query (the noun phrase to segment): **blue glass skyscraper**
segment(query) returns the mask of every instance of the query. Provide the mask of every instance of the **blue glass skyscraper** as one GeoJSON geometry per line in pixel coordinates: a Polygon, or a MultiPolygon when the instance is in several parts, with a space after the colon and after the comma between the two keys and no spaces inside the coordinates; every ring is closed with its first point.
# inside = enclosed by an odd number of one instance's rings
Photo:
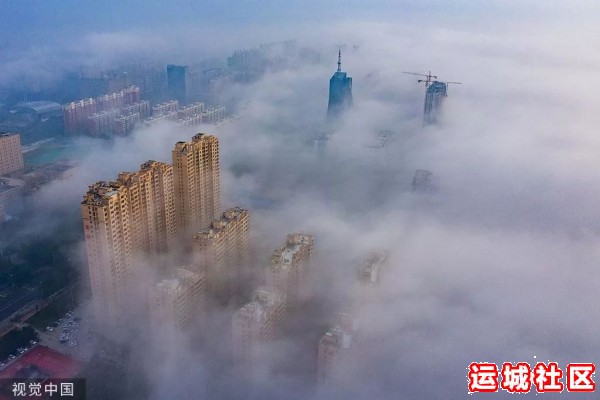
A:
{"type": "Polygon", "coordinates": [[[330,79],[329,92],[329,98],[327,114],[328,118],[337,117],[345,110],[349,108],[352,104],[352,78],[347,76],[346,72],[342,72],[341,67],[341,49],[338,54],[338,66],[337,70],[330,79]]]}
{"type": "Polygon", "coordinates": [[[424,106],[424,125],[433,124],[437,122],[438,115],[441,109],[442,104],[444,100],[447,96],[447,84],[443,82],[438,81],[434,81],[427,87],[424,106]]]}
{"type": "Polygon", "coordinates": [[[168,94],[171,99],[178,100],[182,105],[187,103],[188,91],[188,66],[182,66],[169,64],[167,67],[167,72],[168,94]]]}

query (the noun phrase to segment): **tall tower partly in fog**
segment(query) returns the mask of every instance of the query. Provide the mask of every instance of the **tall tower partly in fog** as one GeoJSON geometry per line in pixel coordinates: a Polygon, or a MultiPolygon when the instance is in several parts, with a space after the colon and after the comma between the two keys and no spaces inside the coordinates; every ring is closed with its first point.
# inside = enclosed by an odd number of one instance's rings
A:
{"type": "Polygon", "coordinates": [[[149,161],[143,164],[139,172],[133,173],[120,173],[116,181],[106,182],[98,182],[90,187],[82,202],[82,213],[95,315],[99,321],[110,326],[118,322],[127,303],[127,295],[132,286],[137,264],[141,261],[138,257],[143,254],[159,253],[166,250],[175,242],[175,214],[173,192],[173,173],[170,165],[154,161],[149,161]]]}
{"type": "Polygon", "coordinates": [[[342,72],[341,67],[341,50],[339,50],[338,57],[338,66],[337,70],[330,79],[328,108],[327,113],[328,119],[330,119],[338,116],[352,105],[352,78],[347,76],[346,72],[342,72]]]}
{"type": "Polygon", "coordinates": [[[435,124],[437,120],[443,102],[447,96],[447,83],[438,81],[434,81],[427,87],[424,105],[424,125],[435,124]]]}
{"type": "Polygon", "coordinates": [[[193,137],[191,142],[178,142],[172,152],[175,196],[176,202],[176,218],[179,237],[186,244],[194,234],[209,226],[212,221],[220,215],[219,147],[219,142],[215,136],[199,133],[193,137]]]}

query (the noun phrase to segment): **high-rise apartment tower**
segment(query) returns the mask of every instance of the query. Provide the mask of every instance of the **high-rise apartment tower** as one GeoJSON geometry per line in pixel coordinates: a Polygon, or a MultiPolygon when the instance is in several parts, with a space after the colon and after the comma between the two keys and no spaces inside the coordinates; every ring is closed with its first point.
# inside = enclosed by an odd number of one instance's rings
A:
{"type": "Polygon", "coordinates": [[[243,364],[250,365],[265,356],[265,352],[261,352],[262,345],[271,341],[279,339],[282,335],[285,324],[286,314],[286,310],[285,295],[267,288],[260,288],[256,290],[251,302],[245,305],[235,313],[232,320],[233,336],[233,351],[234,361],[239,365],[243,364]]]}
{"type": "Polygon", "coordinates": [[[267,286],[286,294],[288,305],[294,305],[304,291],[308,289],[310,266],[310,261],[314,244],[314,239],[312,235],[296,233],[288,235],[286,241],[279,249],[275,250],[271,258],[270,264],[266,270],[266,278],[267,286]]]}
{"type": "Polygon", "coordinates": [[[116,181],[108,182],[98,182],[90,187],[82,202],[82,212],[95,314],[99,321],[114,325],[118,321],[127,302],[127,298],[141,255],[145,255],[165,251],[173,244],[176,238],[173,190],[173,173],[170,165],[154,161],[149,161],[143,164],[139,172],[133,173],[121,173],[116,181]]]}
{"type": "Polygon", "coordinates": [[[207,227],[220,213],[219,149],[219,142],[215,136],[200,133],[192,137],[192,142],[178,142],[172,152],[177,223],[181,241],[186,244],[194,234],[207,227]]]}
{"type": "Polygon", "coordinates": [[[225,211],[219,219],[215,219],[210,225],[193,236],[193,246],[194,266],[200,271],[206,271],[207,289],[220,303],[226,303],[235,288],[235,283],[239,281],[248,263],[249,214],[247,210],[239,208],[233,208],[225,211]]]}
{"type": "Polygon", "coordinates": [[[200,272],[194,272],[188,269],[182,268],[178,268],[175,273],[175,277],[168,279],[164,279],[151,289],[149,294],[150,312],[150,317],[152,325],[159,329],[184,329],[190,326],[196,317],[202,314],[205,310],[204,304],[205,296],[205,283],[204,274],[200,272]]]}

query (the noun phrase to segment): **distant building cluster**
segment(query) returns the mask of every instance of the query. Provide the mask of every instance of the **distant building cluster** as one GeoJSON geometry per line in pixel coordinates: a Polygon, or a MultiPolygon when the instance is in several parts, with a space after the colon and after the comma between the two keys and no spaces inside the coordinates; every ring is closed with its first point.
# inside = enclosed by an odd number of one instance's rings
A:
{"type": "Polygon", "coordinates": [[[169,97],[177,100],[181,104],[188,104],[201,98],[206,99],[213,104],[218,103],[218,95],[226,85],[232,82],[232,78],[226,69],[215,63],[208,62],[203,65],[192,66],[171,64],[167,65],[167,92],[169,97]]]}
{"type": "Polygon", "coordinates": [[[232,55],[227,58],[227,65],[233,76],[234,81],[239,82],[252,82],[259,78],[268,70],[272,71],[284,68],[289,68],[297,65],[301,63],[305,65],[310,63],[315,64],[320,61],[320,54],[311,48],[298,46],[297,42],[293,40],[287,40],[287,41],[262,44],[256,48],[238,50],[234,51],[232,55]]]}
{"type": "Polygon", "coordinates": [[[170,100],[162,103],[152,106],[152,116],[144,120],[145,126],[151,126],[162,121],[170,121],[175,123],[181,127],[194,127],[203,124],[216,124],[226,119],[225,106],[217,106],[206,109],[203,102],[197,102],[181,107],[178,100],[170,100]]]}
{"type": "Polygon", "coordinates": [[[130,86],[120,91],[95,98],[84,99],[64,105],[65,132],[70,133],[85,133],[95,137],[120,136],[128,136],[142,122],[147,126],[151,126],[161,121],[171,121],[182,127],[190,127],[202,124],[215,124],[225,119],[225,106],[217,106],[205,109],[203,102],[196,102],[180,108],[180,102],[176,100],[171,100],[151,106],[148,100],[140,100],[140,89],[135,86],[130,86]]]}
{"type": "Polygon", "coordinates": [[[63,107],[63,113],[66,132],[71,134],[84,132],[92,136],[105,136],[113,134],[127,135],[140,119],[147,117],[150,109],[148,101],[140,100],[140,89],[136,86],[130,86],[117,92],[94,98],[89,98],[69,103],[63,107]]]}

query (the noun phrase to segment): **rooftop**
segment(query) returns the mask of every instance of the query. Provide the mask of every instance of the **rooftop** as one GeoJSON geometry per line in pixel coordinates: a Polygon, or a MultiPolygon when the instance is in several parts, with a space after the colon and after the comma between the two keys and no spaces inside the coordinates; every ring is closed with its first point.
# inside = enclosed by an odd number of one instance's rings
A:
{"type": "Polygon", "coordinates": [[[255,292],[251,301],[239,309],[237,313],[237,316],[253,319],[256,322],[261,322],[267,317],[269,309],[285,301],[285,296],[278,292],[264,287],[260,287],[255,292]]]}
{"type": "Polygon", "coordinates": [[[99,181],[89,187],[88,191],[84,197],[82,204],[93,205],[98,206],[103,205],[107,205],[110,198],[118,193],[118,192],[123,186],[120,182],[111,181],[113,182],[99,181]]]}
{"type": "Polygon", "coordinates": [[[291,264],[294,255],[298,253],[302,246],[299,244],[288,245],[290,244],[286,245],[282,253],[281,254],[281,262],[286,265],[291,264]]]}
{"type": "Polygon", "coordinates": [[[297,233],[287,235],[286,242],[279,249],[275,250],[271,258],[271,266],[276,268],[281,267],[287,268],[291,266],[295,255],[301,252],[303,249],[312,247],[314,239],[312,235],[297,233]]]}
{"type": "Polygon", "coordinates": [[[74,377],[82,370],[83,366],[80,362],[46,347],[41,345],[37,345],[30,350],[4,370],[0,372],[0,379],[15,378],[27,378],[32,375],[66,379],[74,377]]]}
{"type": "Polygon", "coordinates": [[[19,108],[32,110],[40,114],[55,112],[62,112],[63,108],[61,104],[55,102],[49,101],[36,101],[22,102],[18,103],[14,106],[15,110],[19,108]]]}
{"type": "Polygon", "coordinates": [[[157,283],[156,287],[157,291],[163,293],[163,294],[175,292],[180,286],[180,283],[178,279],[174,278],[169,278],[171,279],[164,279],[158,283],[157,283]]]}
{"type": "Polygon", "coordinates": [[[358,330],[358,322],[351,314],[341,313],[337,316],[336,320],[332,326],[323,336],[320,342],[329,345],[333,345],[341,349],[347,350],[351,348],[355,340],[356,334],[358,330]]]}
{"type": "Polygon", "coordinates": [[[353,339],[352,335],[340,329],[334,327],[329,329],[321,339],[321,343],[329,345],[333,345],[342,349],[346,350],[350,349],[352,345],[353,339]]]}
{"type": "Polygon", "coordinates": [[[156,292],[153,294],[160,296],[177,294],[182,292],[185,288],[189,286],[188,283],[199,280],[202,275],[184,268],[178,268],[176,271],[175,276],[171,278],[164,279],[156,284],[156,292]]]}
{"type": "Polygon", "coordinates": [[[256,301],[251,301],[242,307],[236,314],[237,317],[243,317],[247,319],[251,319],[256,322],[260,322],[266,320],[266,310],[263,305],[256,301]]]}
{"type": "Polygon", "coordinates": [[[243,216],[248,214],[247,210],[239,207],[235,207],[227,210],[222,213],[221,217],[212,221],[210,227],[203,229],[193,236],[194,239],[207,238],[213,238],[217,237],[222,232],[226,231],[229,226],[231,222],[236,221],[242,218],[243,216]]]}

